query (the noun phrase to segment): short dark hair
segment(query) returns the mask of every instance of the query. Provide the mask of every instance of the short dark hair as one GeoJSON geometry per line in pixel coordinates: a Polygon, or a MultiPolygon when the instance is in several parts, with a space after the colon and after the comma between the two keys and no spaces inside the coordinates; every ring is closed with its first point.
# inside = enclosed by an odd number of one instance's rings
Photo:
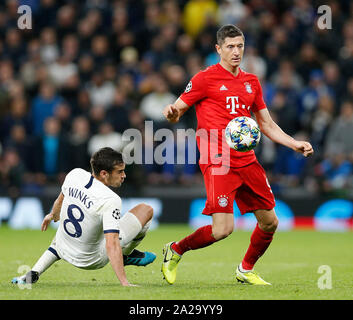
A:
{"type": "Polygon", "coordinates": [[[217,32],[216,37],[217,35],[217,43],[218,45],[222,45],[227,37],[233,38],[239,36],[243,37],[244,41],[245,39],[244,35],[240,28],[237,27],[237,26],[230,24],[229,24],[222,26],[217,32]]]}
{"type": "Polygon", "coordinates": [[[93,154],[90,160],[90,163],[92,171],[95,175],[99,175],[99,173],[103,170],[104,170],[110,173],[113,171],[115,165],[122,164],[124,163],[123,158],[121,153],[109,147],[104,147],[99,150],[93,154]]]}

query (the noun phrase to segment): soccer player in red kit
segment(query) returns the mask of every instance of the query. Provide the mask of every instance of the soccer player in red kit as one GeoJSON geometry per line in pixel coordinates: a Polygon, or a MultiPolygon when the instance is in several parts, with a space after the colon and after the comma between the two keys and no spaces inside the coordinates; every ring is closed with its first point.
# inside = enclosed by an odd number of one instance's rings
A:
{"type": "Polygon", "coordinates": [[[196,74],[191,80],[184,91],[174,104],[166,106],[163,113],[167,120],[172,123],[178,122],[181,116],[194,104],[198,123],[198,131],[202,130],[209,133],[208,149],[200,147],[205,141],[204,134],[197,138],[200,155],[199,163],[206,187],[207,199],[203,214],[212,216],[212,224],[200,228],[180,241],[167,243],[163,248],[164,258],[162,266],[162,272],[166,281],[170,284],[175,283],[177,266],[185,252],[205,247],[225,238],[232,233],[234,227],[233,202],[235,200],[242,214],[253,212],[257,220],[257,224],[251,236],[249,247],[242,261],[236,269],[236,279],[243,283],[258,285],[269,285],[253,269],[256,262],[264,253],[270,244],[279,222],[274,211],[275,203],[274,197],[263,168],[257,161],[254,151],[244,152],[238,152],[229,148],[224,148],[224,130],[230,120],[239,116],[251,116],[252,111],[254,115],[262,133],[275,142],[286,146],[302,154],[306,157],[313,153],[313,149],[309,142],[297,141],[285,133],[281,129],[271,118],[262,95],[262,89],[257,77],[240,69],[240,64],[243,56],[245,39],[241,30],[233,25],[225,25],[218,30],[216,49],[220,57],[220,62],[196,74]],[[217,129],[216,139],[212,139],[212,133],[217,129]],[[226,169],[221,172],[220,168],[226,169]]]}

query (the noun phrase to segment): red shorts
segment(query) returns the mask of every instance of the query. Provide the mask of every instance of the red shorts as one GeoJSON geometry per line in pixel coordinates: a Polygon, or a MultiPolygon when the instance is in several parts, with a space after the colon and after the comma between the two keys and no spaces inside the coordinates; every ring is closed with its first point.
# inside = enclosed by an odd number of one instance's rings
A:
{"type": "Polygon", "coordinates": [[[202,213],[206,215],[210,215],[214,213],[233,213],[233,204],[235,200],[242,215],[243,214],[259,209],[265,209],[270,210],[275,207],[275,200],[264,170],[259,163],[256,161],[245,167],[237,168],[229,168],[228,173],[222,175],[214,173],[218,168],[212,165],[207,168],[203,174],[206,188],[207,196],[206,205],[202,213]]]}

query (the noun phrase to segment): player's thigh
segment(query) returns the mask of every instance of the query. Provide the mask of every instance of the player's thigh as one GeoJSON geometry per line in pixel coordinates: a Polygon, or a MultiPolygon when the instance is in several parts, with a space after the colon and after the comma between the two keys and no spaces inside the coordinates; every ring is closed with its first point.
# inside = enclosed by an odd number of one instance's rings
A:
{"type": "Polygon", "coordinates": [[[225,238],[233,232],[234,228],[234,218],[233,213],[213,213],[212,216],[212,231],[213,237],[217,240],[223,239],[225,238]]]}
{"type": "Polygon", "coordinates": [[[207,199],[205,207],[202,213],[206,215],[212,215],[215,213],[229,213],[233,214],[233,209],[234,197],[236,190],[242,183],[241,179],[234,169],[230,169],[225,175],[221,175],[213,174],[212,166],[209,166],[206,170],[204,174],[204,179],[206,190],[207,195],[207,199]]]}
{"type": "Polygon", "coordinates": [[[269,210],[263,209],[259,209],[254,211],[254,214],[258,222],[259,227],[264,231],[267,232],[272,232],[276,231],[279,222],[274,209],[269,210]]]}
{"type": "Polygon", "coordinates": [[[248,212],[253,212],[260,209],[268,210],[272,210],[275,206],[275,200],[264,170],[258,162],[254,162],[254,163],[246,167],[238,169],[239,174],[243,177],[243,184],[237,191],[235,195],[235,200],[242,215],[248,212]]]}

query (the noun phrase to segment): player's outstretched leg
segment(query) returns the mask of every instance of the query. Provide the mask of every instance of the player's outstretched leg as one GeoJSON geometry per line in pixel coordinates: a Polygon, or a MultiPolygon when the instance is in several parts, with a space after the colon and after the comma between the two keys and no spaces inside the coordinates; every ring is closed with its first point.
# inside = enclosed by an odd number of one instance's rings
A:
{"type": "Polygon", "coordinates": [[[251,236],[250,240],[250,244],[248,249],[241,263],[237,268],[236,273],[236,277],[237,281],[244,283],[258,285],[271,285],[262,279],[253,269],[254,266],[257,261],[265,252],[271,243],[275,232],[278,225],[278,220],[275,213],[273,209],[271,210],[256,210],[254,213],[258,221],[258,223],[255,228],[251,236]]]}
{"type": "Polygon", "coordinates": [[[180,261],[182,255],[189,250],[194,250],[203,248],[213,244],[214,243],[227,237],[233,230],[233,214],[225,213],[214,213],[212,216],[213,224],[201,227],[191,234],[178,242],[172,242],[165,245],[163,250],[164,258],[162,265],[162,271],[164,278],[169,284],[173,284],[176,279],[176,274],[177,266],[180,261]]]}
{"type": "Polygon", "coordinates": [[[51,246],[50,246],[48,250],[46,250],[33,267],[28,273],[19,277],[15,277],[10,281],[14,284],[22,284],[31,283],[31,284],[35,283],[39,280],[39,276],[45,271],[54,263],[60,259],[55,249],[55,239],[54,239],[51,246]]]}

